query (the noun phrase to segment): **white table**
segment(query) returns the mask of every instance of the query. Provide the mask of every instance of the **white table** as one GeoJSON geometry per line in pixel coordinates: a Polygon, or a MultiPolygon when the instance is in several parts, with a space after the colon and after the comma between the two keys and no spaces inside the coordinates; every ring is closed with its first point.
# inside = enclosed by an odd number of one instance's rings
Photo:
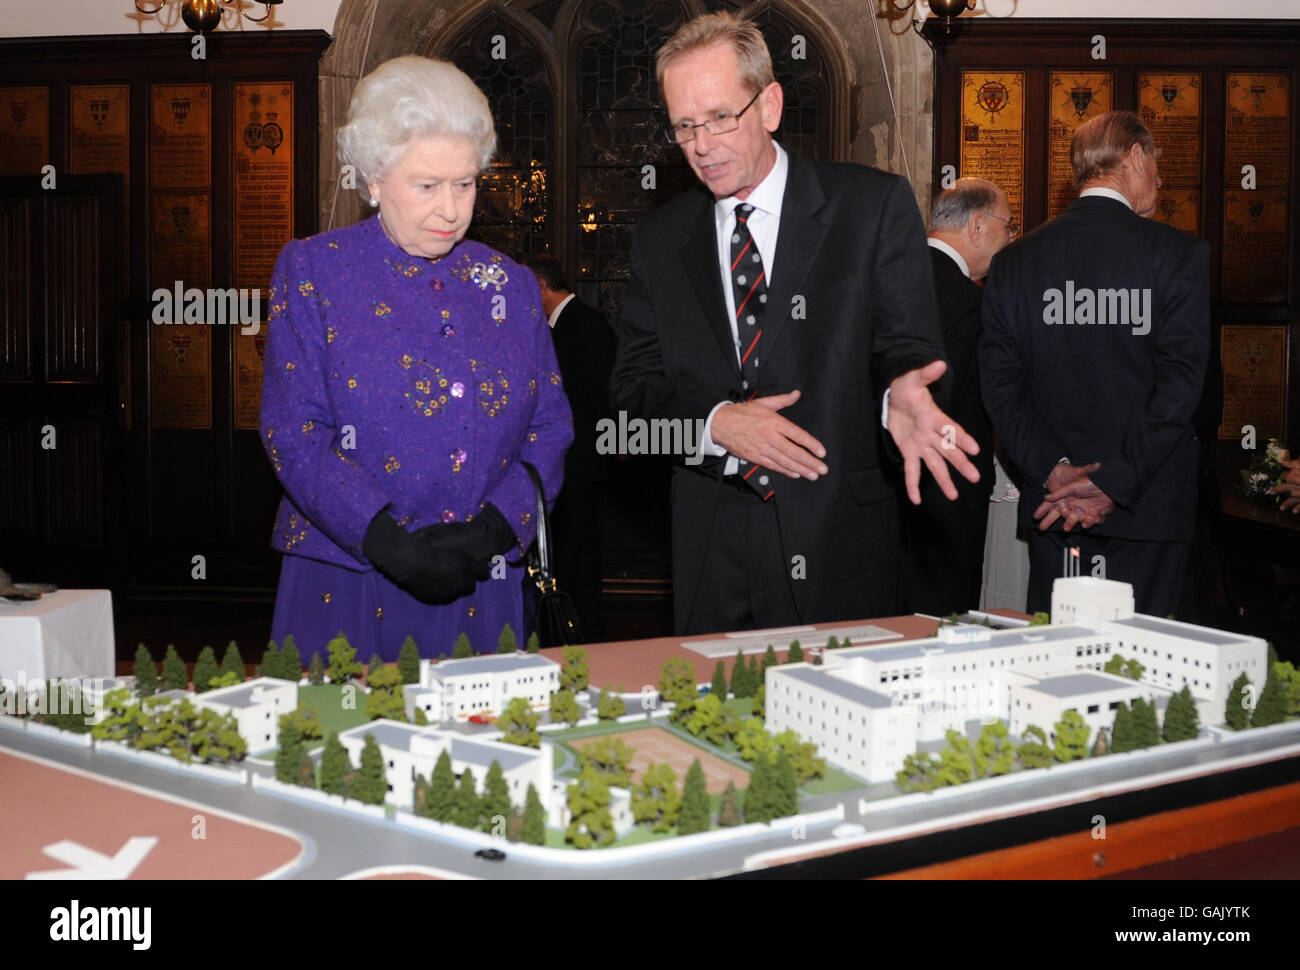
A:
{"type": "Polygon", "coordinates": [[[111,594],[108,590],[84,589],[62,589],[33,601],[11,601],[0,598],[0,677],[26,680],[88,676],[115,677],[115,646],[111,594]]]}

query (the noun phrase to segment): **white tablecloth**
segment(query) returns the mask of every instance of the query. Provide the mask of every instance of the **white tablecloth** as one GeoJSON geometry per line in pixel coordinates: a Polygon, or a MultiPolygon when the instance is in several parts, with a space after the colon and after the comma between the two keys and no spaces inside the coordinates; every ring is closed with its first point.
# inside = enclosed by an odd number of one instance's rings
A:
{"type": "Polygon", "coordinates": [[[55,591],[34,601],[11,601],[0,598],[0,676],[16,681],[65,677],[115,676],[115,647],[111,595],[109,590],[79,589],[55,591]]]}

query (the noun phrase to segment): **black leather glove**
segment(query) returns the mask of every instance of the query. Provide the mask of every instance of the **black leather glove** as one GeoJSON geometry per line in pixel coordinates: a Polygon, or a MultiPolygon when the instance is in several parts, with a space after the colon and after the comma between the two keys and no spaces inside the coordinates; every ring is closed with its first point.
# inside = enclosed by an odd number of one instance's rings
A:
{"type": "Polygon", "coordinates": [[[468,556],[473,563],[473,575],[480,581],[489,579],[493,557],[505,553],[516,546],[517,539],[513,530],[504,516],[495,505],[488,503],[471,521],[437,524],[420,531],[428,533],[428,541],[432,548],[438,551],[456,551],[468,556]]]}
{"type": "Polygon", "coordinates": [[[472,593],[475,587],[479,571],[475,562],[466,552],[453,546],[436,548],[430,540],[431,535],[445,526],[440,524],[423,528],[413,533],[407,532],[387,512],[381,511],[371,521],[363,541],[363,553],[385,577],[421,602],[437,605],[445,605],[472,593]]]}

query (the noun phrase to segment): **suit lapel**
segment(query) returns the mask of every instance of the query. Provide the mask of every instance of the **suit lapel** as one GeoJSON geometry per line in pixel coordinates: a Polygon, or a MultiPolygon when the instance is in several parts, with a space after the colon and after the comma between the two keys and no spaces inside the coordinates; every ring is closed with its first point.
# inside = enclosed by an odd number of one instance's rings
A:
{"type": "Polygon", "coordinates": [[[688,240],[679,253],[685,275],[691,282],[708,325],[730,369],[739,382],[740,370],[722,288],[717,245],[713,204],[704,207],[688,240]]]}
{"type": "MultiPolygon", "coordinates": [[[[768,299],[763,320],[764,333],[759,346],[760,361],[768,357],[786,325],[791,319],[793,309],[792,300],[797,295],[808,295],[804,288],[810,270],[815,262],[828,227],[815,217],[825,202],[825,197],[812,169],[800,158],[790,153],[786,188],[783,200],[774,266],[777,270],[768,290],[768,299]]],[[[760,381],[764,366],[760,362],[760,381]]]]}

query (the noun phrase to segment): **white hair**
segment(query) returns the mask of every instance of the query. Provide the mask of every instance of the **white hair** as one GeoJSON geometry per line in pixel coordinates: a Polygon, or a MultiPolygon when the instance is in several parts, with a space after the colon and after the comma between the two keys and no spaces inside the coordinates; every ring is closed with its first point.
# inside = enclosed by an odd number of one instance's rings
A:
{"type": "Polygon", "coordinates": [[[496,149],[497,139],[488,99],[468,76],[451,63],[407,54],[387,61],[359,81],[350,103],[347,124],[336,132],[340,162],[355,167],[362,196],[369,197],[366,183],[382,181],[413,138],[463,136],[474,145],[480,169],[487,168],[496,149]]]}

